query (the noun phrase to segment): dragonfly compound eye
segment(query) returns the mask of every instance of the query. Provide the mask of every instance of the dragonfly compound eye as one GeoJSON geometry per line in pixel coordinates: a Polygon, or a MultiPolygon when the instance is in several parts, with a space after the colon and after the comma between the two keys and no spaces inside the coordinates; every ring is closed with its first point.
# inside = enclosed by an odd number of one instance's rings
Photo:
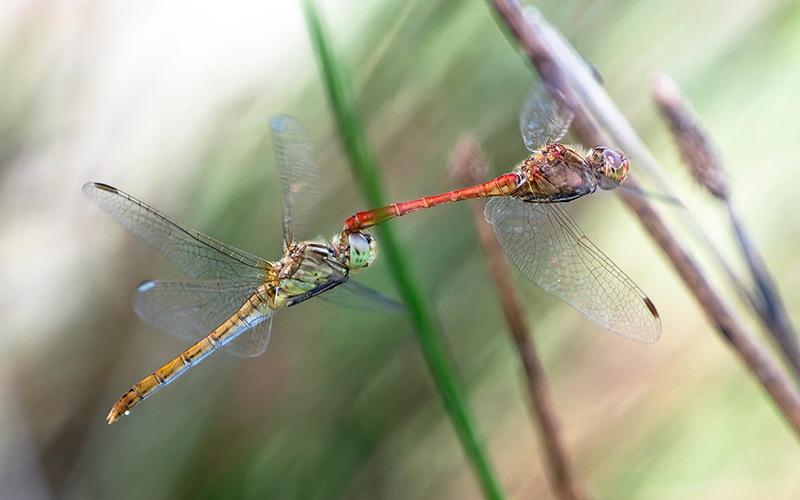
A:
{"type": "Polygon", "coordinates": [[[358,270],[366,267],[370,265],[374,259],[377,253],[377,244],[373,238],[367,234],[356,232],[348,235],[348,250],[347,255],[348,265],[351,270],[358,270]]]}
{"type": "Polygon", "coordinates": [[[609,149],[605,149],[603,153],[604,158],[607,165],[609,165],[612,169],[617,170],[622,166],[623,160],[621,155],[614,151],[609,149]]]}
{"type": "Polygon", "coordinates": [[[593,166],[598,174],[599,186],[603,189],[614,189],[626,178],[629,167],[628,161],[624,156],[621,151],[615,151],[609,148],[599,147],[594,149],[591,155],[591,162],[593,166]]]}

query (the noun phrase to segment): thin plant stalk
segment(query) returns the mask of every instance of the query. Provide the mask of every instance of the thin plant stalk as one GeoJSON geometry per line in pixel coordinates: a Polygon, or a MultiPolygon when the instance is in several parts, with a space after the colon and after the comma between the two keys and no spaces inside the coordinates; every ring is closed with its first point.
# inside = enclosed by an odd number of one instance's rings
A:
{"type": "Polygon", "coordinates": [[[764,261],[758,252],[731,203],[726,202],[731,225],[762,299],[760,312],[765,324],[769,328],[794,371],[796,376],[800,381],[800,350],[798,346],[796,333],[790,321],[788,313],[764,261]]]}
{"type": "MultiPolygon", "coordinates": [[[[570,106],[575,113],[574,129],[579,139],[590,144],[617,144],[636,159],[637,165],[644,165],[647,170],[658,171],[658,163],[573,48],[541,17],[522,10],[518,2],[511,0],[492,0],[493,6],[541,76],[544,83],[566,97],[570,106]]],[[[778,406],[798,437],[800,437],[800,394],[783,369],[755,339],[703,273],[696,261],[672,233],[647,198],[633,192],[641,189],[634,177],[630,175],[626,181],[634,190],[618,190],[619,197],[631,208],[645,228],[666,254],[724,340],[731,345],[751,372],[778,406]]]]}
{"type": "MultiPolygon", "coordinates": [[[[488,453],[479,435],[475,421],[468,407],[464,392],[457,382],[455,371],[446,356],[443,341],[428,300],[424,296],[412,272],[409,258],[397,241],[389,225],[383,225],[376,228],[382,249],[415,325],[418,340],[442,400],[466,455],[474,470],[486,498],[499,499],[504,497],[500,487],[500,483],[488,460],[488,453]]],[[[345,79],[345,71],[332,53],[326,32],[311,0],[306,0],[303,4],[310,35],[323,75],[325,85],[351,166],[370,206],[382,206],[386,204],[378,167],[357,115],[355,104],[345,79]]]]}
{"type": "MultiPolygon", "coordinates": [[[[491,227],[484,218],[484,204],[474,202],[468,204],[478,235],[479,243],[485,256],[491,278],[495,285],[508,328],[524,370],[528,398],[537,431],[544,446],[546,457],[544,461],[549,480],[556,496],[563,500],[574,500],[587,498],[570,467],[548,381],[535,347],[530,328],[526,320],[520,296],[514,285],[511,271],[506,256],[491,227]]],[[[480,146],[471,138],[462,138],[452,153],[449,172],[460,184],[469,185],[477,184],[487,177],[488,166],[480,146]]]]}
{"type": "Polygon", "coordinates": [[[722,159],[682,93],[675,82],[662,73],[653,79],[652,93],[659,110],[667,123],[683,159],[695,179],[725,206],[732,229],[756,287],[757,297],[750,301],[756,312],[772,335],[793,372],[796,379],[800,379],[800,351],[795,333],[782,300],[764,262],[738,216],[731,197],[728,179],[722,159]]]}

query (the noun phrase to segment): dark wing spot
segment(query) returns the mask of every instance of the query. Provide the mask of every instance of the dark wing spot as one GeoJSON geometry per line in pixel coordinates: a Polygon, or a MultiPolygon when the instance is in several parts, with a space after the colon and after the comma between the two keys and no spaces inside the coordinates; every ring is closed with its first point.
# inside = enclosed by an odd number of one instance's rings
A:
{"type": "Polygon", "coordinates": [[[101,183],[94,183],[94,186],[98,188],[99,189],[110,192],[116,194],[118,194],[118,190],[115,188],[109,185],[101,183]]]}
{"type": "Polygon", "coordinates": [[[655,306],[652,301],[648,297],[644,297],[644,302],[647,307],[653,316],[653,317],[658,319],[659,315],[655,306]]]}

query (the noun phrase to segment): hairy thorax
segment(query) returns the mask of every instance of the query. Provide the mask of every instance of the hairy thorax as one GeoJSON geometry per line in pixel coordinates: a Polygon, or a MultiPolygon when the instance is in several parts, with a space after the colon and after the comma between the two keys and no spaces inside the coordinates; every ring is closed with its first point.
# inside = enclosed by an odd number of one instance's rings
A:
{"type": "Polygon", "coordinates": [[[584,158],[574,150],[559,144],[549,144],[539,152],[534,154],[519,165],[516,169],[522,177],[522,183],[512,195],[525,201],[532,202],[563,202],[572,200],[593,192],[597,189],[597,182],[595,176],[588,167],[584,158]]]}
{"type": "Polygon", "coordinates": [[[279,263],[278,282],[280,291],[290,297],[306,294],[329,282],[334,275],[346,275],[348,271],[342,257],[330,246],[321,243],[307,242],[298,242],[291,245],[289,250],[279,263]]]}

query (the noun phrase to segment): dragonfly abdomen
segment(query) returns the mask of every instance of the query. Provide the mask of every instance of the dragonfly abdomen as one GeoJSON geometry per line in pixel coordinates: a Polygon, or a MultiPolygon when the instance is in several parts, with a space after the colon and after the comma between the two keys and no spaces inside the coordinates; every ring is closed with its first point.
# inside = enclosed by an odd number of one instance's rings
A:
{"type": "Polygon", "coordinates": [[[476,198],[511,195],[521,184],[521,176],[517,173],[508,173],[481,184],[436,195],[394,204],[371,210],[357,213],[345,221],[345,231],[351,233],[365,229],[389,219],[401,216],[419,210],[447,203],[476,198]]]}
{"type": "Polygon", "coordinates": [[[266,285],[257,290],[241,308],[212,332],[146,378],[136,384],[115,403],[107,417],[109,425],[113,423],[121,417],[129,412],[131,408],[171,382],[215,351],[230,342],[240,334],[261,321],[272,312],[272,296],[266,293],[266,285]],[[267,308],[267,313],[261,310],[267,308]]]}

